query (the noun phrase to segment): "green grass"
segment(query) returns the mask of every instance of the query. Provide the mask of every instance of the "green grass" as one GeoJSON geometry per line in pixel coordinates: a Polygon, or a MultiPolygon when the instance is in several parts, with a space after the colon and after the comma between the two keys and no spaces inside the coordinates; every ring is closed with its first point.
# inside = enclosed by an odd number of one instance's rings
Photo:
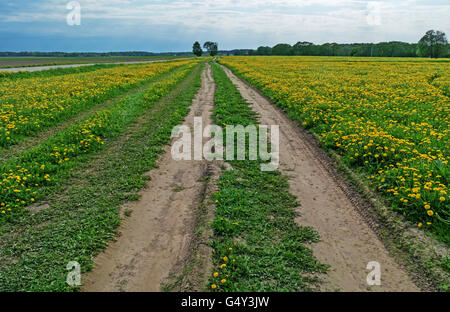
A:
{"type": "MultiPolygon", "coordinates": [[[[229,161],[234,169],[223,172],[218,182],[219,191],[213,195],[216,202],[215,218],[212,224],[214,235],[212,244],[214,251],[214,272],[220,273],[217,277],[211,276],[208,286],[216,285],[215,291],[308,291],[316,281],[316,273],[326,273],[327,266],[319,263],[314,257],[311,250],[305,244],[319,241],[318,233],[309,227],[300,227],[293,221],[296,216],[295,208],[299,205],[294,196],[289,193],[287,179],[279,171],[265,172],[260,171],[261,161],[246,161],[229,161]]],[[[213,72],[216,85],[214,118],[216,125],[244,125],[257,124],[257,117],[252,111],[223,71],[217,64],[213,64],[213,72]]]]}
{"type": "Polygon", "coordinates": [[[16,218],[14,222],[1,225],[0,246],[0,291],[70,291],[77,290],[66,284],[66,266],[69,261],[79,261],[83,273],[92,268],[92,259],[99,252],[116,236],[116,229],[120,222],[119,207],[124,202],[137,199],[137,191],[145,186],[148,177],[143,174],[156,166],[156,160],[164,151],[164,146],[169,143],[172,128],[183,121],[188,112],[193,99],[201,84],[200,73],[203,65],[199,65],[167,96],[153,105],[121,135],[113,137],[107,141],[101,153],[80,156],[77,169],[71,172],[70,176],[58,183],[59,192],[54,192],[48,198],[50,207],[39,212],[16,218]]]}

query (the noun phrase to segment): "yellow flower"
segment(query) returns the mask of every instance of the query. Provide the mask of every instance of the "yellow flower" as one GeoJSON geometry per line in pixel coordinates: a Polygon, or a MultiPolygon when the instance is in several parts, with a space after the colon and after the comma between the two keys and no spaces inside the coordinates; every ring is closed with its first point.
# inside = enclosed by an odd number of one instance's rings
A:
{"type": "Polygon", "coordinates": [[[427,213],[430,217],[431,216],[435,213],[431,210],[428,210],[427,213]]]}
{"type": "Polygon", "coordinates": [[[219,273],[217,272],[216,271],[213,275],[214,277],[218,277],[219,273]]]}
{"type": "Polygon", "coordinates": [[[216,289],[217,288],[216,284],[212,284],[211,287],[212,289],[216,289]]]}
{"type": "Polygon", "coordinates": [[[222,279],[221,282],[221,283],[225,283],[226,281],[226,279],[222,279]]]}
{"type": "Polygon", "coordinates": [[[442,197],[438,198],[441,200],[439,201],[445,201],[445,197],[440,196],[442,197]]]}
{"type": "Polygon", "coordinates": [[[226,262],[228,261],[228,257],[226,256],[222,258],[224,259],[223,260],[226,262]]]}
{"type": "Polygon", "coordinates": [[[419,228],[422,227],[423,224],[422,223],[418,223],[418,226],[419,228]]]}
{"type": "Polygon", "coordinates": [[[430,205],[427,204],[423,207],[426,209],[430,209],[430,205]]]}

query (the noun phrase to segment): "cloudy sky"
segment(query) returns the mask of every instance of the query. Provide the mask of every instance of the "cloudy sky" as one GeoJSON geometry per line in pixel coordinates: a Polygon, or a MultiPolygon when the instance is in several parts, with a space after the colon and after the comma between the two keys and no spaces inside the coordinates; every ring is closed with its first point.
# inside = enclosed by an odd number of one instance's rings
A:
{"type": "Polygon", "coordinates": [[[436,29],[450,33],[450,0],[406,0],[392,1],[334,0],[115,0],[78,0],[67,8],[71,0],[0,0],[0,51],[128,51],[132,50],[161,52],[170,51],[189,51],[194,40],[202,42],[209,40],[218,41],[221,49],[246,48],[255,48],[261,45],[273,45],[280,42],[294,44],[298,41],[310,41],[315,43],[334,42],[342,43],[357,42],[374,42],[396,40],[416,43],[427,30],[436,29]],[[69,25],[77,22],[76,17],[77,2],[80,6],[80,25],[69,25]]]}

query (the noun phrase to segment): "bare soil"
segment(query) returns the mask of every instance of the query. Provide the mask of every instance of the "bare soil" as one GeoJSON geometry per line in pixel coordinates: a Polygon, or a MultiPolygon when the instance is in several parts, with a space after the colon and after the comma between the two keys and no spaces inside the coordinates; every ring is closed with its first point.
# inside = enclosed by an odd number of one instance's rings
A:
{"type": "Polygon", "coordinates": [[[314,254],[320,262],[331,265],[329,273],[321,277],[322,283],[321,291],[420,291],[403,267],[399,265],[389,253],[370,225],[370,220],[361,213],[360,199],[354,198],[355,194],[347,191],[346,182],[336,176],[331,169],[331,161],[327,160],[317,145],[311,144],[310,137],[260,93],[245,82],[237,77],[228,69],[223,67],[229,77],[241,93],[245,100],[249,102],[254,111],[260,115],[260,125],[280,125],[280,171],[289,177],[290,192],[297,197],[301,204],[298,210],[299,216],[296,220],[299,225],[312,227],[318,231],[322,241],[311,246],[314,254]],[[368,286],[366,279],[369,272],[366,268],[370,261],[377,261],[381,267],[381,285],[368,286]]]}
{"type": "MultiPolygon", "coordinates": [[[[150,180],[146,189],[140,192],[140,201],[129,203],[122,210],[130,211],[131,215],[124,220],[119,229],[120,235],[116,241],[111,243],[94,261],[94,269],[83,277],[83,291],[160,291],[162,285],[170,281],[172,277],[183,272],[187,260],[190,256],[194,242],[198,210],[205,193],[205,184],[202,179],[208,175],[208,164],[206,160],[198,161],[177,161],[172,158],[171,150],[169,145],[159,162],[159,167],[148,173],[150,180]]],[[[204,127],[211,123],[210,116],[214,101],[214,84],[209,64],[202,74],[202,85],[192,104],[190,112],[184,124],[193,129],[194,117],[202,117],[204,127]]]]}

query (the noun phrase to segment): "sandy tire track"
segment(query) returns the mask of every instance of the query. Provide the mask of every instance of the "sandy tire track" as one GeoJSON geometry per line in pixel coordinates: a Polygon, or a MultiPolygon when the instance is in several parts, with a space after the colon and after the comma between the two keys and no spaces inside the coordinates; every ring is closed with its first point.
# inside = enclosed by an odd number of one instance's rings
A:
{"type": "MultiPolygon", "coordinates": [[[[208,164],[206,160],[200,161],[176,161],[172,159],[170,144],[159,161],[159,167],[149,172],[150,180],[146,189],[140,192],[141,197],[139,201],[126,204],[124,208],[132,211],[131,216],[123,220],[119,230],[120,235],[117,240],[109,245],[105,251],[98,255],[94,262],[94,269],[83,277],[83,291],[160,291],[162,283],[166,282],[170,275],[181,273],[191,252],[198,209],[205,191],[205,182],[198,181],[208,173],[208,164]]],[[[210,115],[213,107],[215,86],[210,67],[208,63],[202,74],[202,85],[194,100],[189,113],[184,124],[193,129],[194,117],[202,117],[204,127],[211,123],[210,115]]]]}
{"type": "Polygon", "coordinates": [[[311,246],[314,254],[321,262],[331,265],[330,270],[326,276],[321,277],[322,283],[321,291],[419,291],[418,287],[414,284],[404,269],[399,266],[391,256],[377,236],[358,211],[357,203],[340,187],[342,182],[334,177],[319,158],[314,150],[316,147],[311,145],[304,132],[279,109],[274,106],[263,95],[236,76],[228,68],[221,66],[241,93],[243,97],[260,116],[260,125],[280,125],[280,171],[289,177],[290,192],[299,198],[301,205],[298,209],[300,215],[296,220],[300,225],[312,227],[318,231],[322,241],[311,246]],[[381,286],[368,286],[366,280],[368,272],[366,267],[369,261],[378,261],[381,266],[381,286]]]}

